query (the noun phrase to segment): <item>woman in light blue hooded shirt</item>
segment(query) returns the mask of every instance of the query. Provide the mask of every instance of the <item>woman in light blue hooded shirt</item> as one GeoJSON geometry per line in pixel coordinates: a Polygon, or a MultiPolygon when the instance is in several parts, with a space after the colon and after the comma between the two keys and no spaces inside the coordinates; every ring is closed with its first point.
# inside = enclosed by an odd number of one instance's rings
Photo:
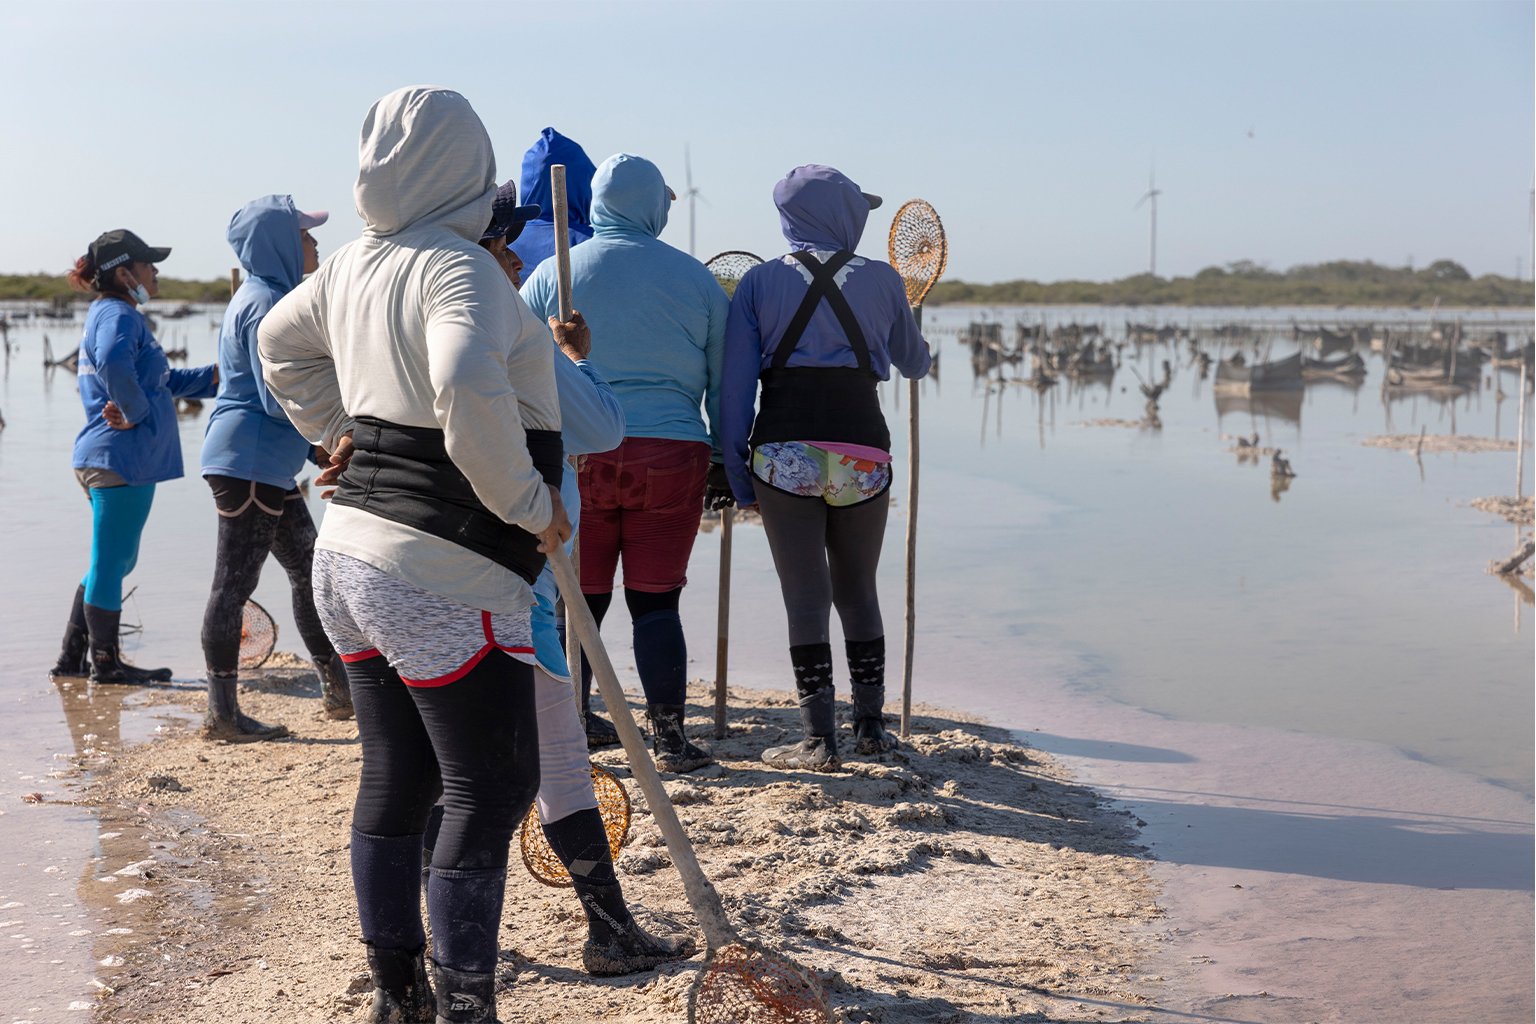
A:
{"type": "Polygon", "coordinates": [[[238,743],[287,735],[286,727],[265,725],[239,712],[236,694],[243,608],[256,587],[268,553],[274,555],[289,577],[295,620],[320,676],[324,714],[332,718],[351,718],[352,707],[344,670],[321,624],[314,603],[310,573],[317,530],[294,478],[315,449],[292,425],[263,382],[257,346],[257,328],[268,311],[318,265],[318,247],[308,230],[325,222],[327,213],[301,213],[288,195],[268,195],[245,204],[232,217],[227,236],[247,276],[227,308],[219,334],[220,385],[202,450],[202,474],[213,492],[219,523],[215,571],[201,635],[210,688],[204,736],[238,743]]]}

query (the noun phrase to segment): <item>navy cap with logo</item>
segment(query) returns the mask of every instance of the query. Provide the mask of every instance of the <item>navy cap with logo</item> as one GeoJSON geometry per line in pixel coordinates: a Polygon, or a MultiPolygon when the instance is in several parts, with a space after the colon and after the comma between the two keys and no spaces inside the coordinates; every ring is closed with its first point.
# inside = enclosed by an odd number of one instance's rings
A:
{"type": "Polygon", "coordinates": [[[99,273],[133,262],[157,263],[166,259],[172,250],[167,247],[151,247],[135,234],[124,228],[103,233],[89,246],[89,254],[99,273]]]}
{"type": "Polygon", "coordinates": [[[518,205],[517,184],[515,180],[510,180],[498,188],[493,203],[491,220],[481,237],[482,242],[504,236],[509,243],[518,236],[526,223],[538,217],[542,209],[538,204],[518,205]]]}

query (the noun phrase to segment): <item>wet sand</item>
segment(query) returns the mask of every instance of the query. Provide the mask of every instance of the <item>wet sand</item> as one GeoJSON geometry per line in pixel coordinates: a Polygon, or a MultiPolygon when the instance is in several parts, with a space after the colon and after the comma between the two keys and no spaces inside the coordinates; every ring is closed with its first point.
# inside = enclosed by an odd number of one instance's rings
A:
{"type": "MultiPolygon", "coordinates": [[[[717,745],[720,766],[666,780],[668,789],[730,916],[749,935],[819,972],[842,1021],[1147,1020],[1162,983],[1144,970],[1159,942],[1157,893],[1133,818],[1077,783],[1051,759],[968,717],[923,706],[910,745],[884,759],[851,761],[842,775],[765,771],[755,755],[798,729],[791,695],[732,690],[732,735],[717,745]]],[[[253,715],[289,724],[297,738],[253,746],[208,745],[189,724],[202,696],[193,686],[145,692],[168,725],[150,744],[113,749],[75,729],[81,789],[63,781],[43,796],[49,801],[82,799],[101,805],[102,849],[79,883],[95,913],[99,1021],[331,1021],[357,1018],[368,994],[348,868],[347,837],[359,752],[353,725],[320,719],[314,675],[298,668],[265,673],[241,698],[253,715]]],[[[544,887],[526,874],[514,850],[501,938],[503,1020],[650,1023],[681,1020],[700,958],[627,979],[593,980],[580,969],[583,918],[569,891],[544,887]]],[[[623,778],[636,809],[619,872],[641,919],[661,931],[692,930],[691,916],[657,830],[617,750],[596,757],[623,778]]],[[[708,694],[699,684],[690,690],[691,728],[707,736],[708,694]]],[[[81,683],[63,696],[85,723],[95,706],[81,683]]]]}

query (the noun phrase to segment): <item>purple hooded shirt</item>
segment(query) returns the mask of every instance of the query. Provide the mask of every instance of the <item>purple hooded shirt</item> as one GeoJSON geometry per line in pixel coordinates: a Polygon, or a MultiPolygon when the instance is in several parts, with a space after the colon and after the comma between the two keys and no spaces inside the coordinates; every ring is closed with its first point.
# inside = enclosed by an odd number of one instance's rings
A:
{"type": "MultiPolygon", "coordinates": [[[[737,286],[727,317],[721,407],[721,448],[735,499],[743,505],[755,502],[748,442],[755,416],[758,376],[771,366],[776,348],[810,286],[810,273],[788,254],[748,270],[737,286]]],[[[932,357],[908,306],[903,281],[887,262],[856,256],[835,277],[865,336],[873,374],[886,381],[893,365],[905,376],[914,379],[927,375],[932,357]]],[[[780,213],[782,230],[793,251],[811,251],[823,264],[833,251],[855,251],[870,211],[869,202],[855,184],[835,169],[820,165],[797,167],[775,185],[773,196],[780,213]]],[[[859,362],[831,307],[821,301],[788,361],[790,367],[856,367],[859,362]]],[[[806,439],[835,442],[838,438],[806,439]]]]}

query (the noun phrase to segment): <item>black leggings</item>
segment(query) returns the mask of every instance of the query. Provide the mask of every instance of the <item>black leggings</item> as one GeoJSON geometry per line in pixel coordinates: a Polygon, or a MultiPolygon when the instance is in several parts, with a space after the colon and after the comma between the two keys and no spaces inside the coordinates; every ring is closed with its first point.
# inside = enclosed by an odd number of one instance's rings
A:
{"type": "Polygon", "coordinates": [[[530,806],[539,785],[538,733],[531,666],[494,650],[464,676],[443,686],[407,687],[381,655],[347,665],[362,747],[362,767],[353,820],[352,868],[364,941],[388,948],[416,949],[423,943],[419,896],[423,832],[440,793],[443,801],[442,824],[434,845],[427,899],[437,961],[457,971],[486,972],[494,969],[509,846],[514,832],[530,806]]]}
{"type": "Polygon", "coordinates": [[[274,555],[290,580],[294,617],[304,644],[313,658],[328,658],[334,653],[315,609],[310,575],[317,532],[301,492],[224,476],[206,476],[220,515],[214,578],[201,633],[205,661],[211,673],[228,676],[238,671],[243,606],[255,591],[268,553],[274,555]]]}
{"type": "Polygon", "coordinates": [[[765,531],[780,581],[788,619],[789,645],[828,643],[830,609],[836,605],[846,641],[870,641],[884,635],[875,578],[885,531],[889,501],[888,492],[854,506],[832,507],[820,498],[787,494],[757,480],[755,487],[765,531]]]}

